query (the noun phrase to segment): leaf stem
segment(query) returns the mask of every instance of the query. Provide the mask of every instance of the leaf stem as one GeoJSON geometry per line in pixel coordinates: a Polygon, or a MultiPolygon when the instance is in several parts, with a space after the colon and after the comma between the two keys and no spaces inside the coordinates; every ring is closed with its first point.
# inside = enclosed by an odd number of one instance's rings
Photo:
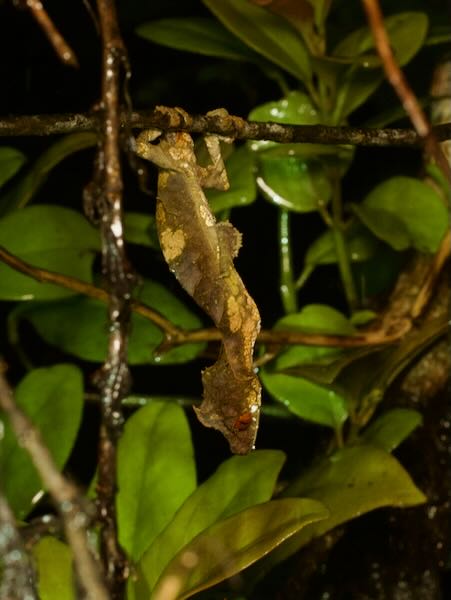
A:
{"type": "Polygon", "coordinates": [[[352,313],[358,306],[358,298],[352,273],[350,261],[346,245],[345,237],[343,231],[342,208],[342,203],[340,182],[337,178],[333,180],[332,209],[332,230],[338,262],[339,271],[348,305],[352,313]]]}
{"type": "Polygon", "coordinates": [[[297,303],[296,290],[293,273],[290,231],[290,214],[288,210],[280,207],[278,217],[279,250],[280,260],[280,282],[279,289],[284,310],[286,314],[297,312],[297,303]]]}

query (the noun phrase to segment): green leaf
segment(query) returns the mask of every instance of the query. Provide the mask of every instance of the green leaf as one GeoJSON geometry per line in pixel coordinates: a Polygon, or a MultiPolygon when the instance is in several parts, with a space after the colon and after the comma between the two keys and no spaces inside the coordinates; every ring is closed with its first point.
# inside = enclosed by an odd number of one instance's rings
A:
{"type": "MultiPolygon", "coordinates": [[[[377,241],[371,233],[365,228],[357,224],[352,224],[354,225],[345,231],[346,248],[351,262],[360,262],[370,259],[375,253],[378,245],[377,241]]],[[[334,264],[338,262],[334,240],[333,231],[329,229],[317,238],[308,248],[304,260],[305,264],[314,267],[321,264],[334,264]]]]}
{"type": "Polygon", "coordinates": [[[290,375],[270,372],[264,368],[260,372],[261,380],[265,388],[274,399],[283,404],[294,414],[301,418],[314,423],[327,426],[336,430],[341,428],[348,415],[345,399],[334,391],[303,378],[290,375]]]}
{"type": "MultiPolygon", "coordinates": [[[[106,304],[84,297],[78,296],[57,302],[35,304],[27,310],[20,313],[19,317],[30,321],[39,334],[46,342],[82,359],[102,363],[106,357],[108,324],[106,304]]],[[[133,312],[131,320],[131,331],[128,352],[129,363],[133,365],[154,363],[163,364],[172,364],[190,361],[202,351],[204,344],[185,344],[160,355],[154,355],[154,352],[164,339],[160,329],[149,320],[133,312]]],[[[136,296],[145,304],[159,311],[174,324],[187,329],[196,329],[201,327],[201,321],[174,296],[160,284],[149,280],[144,280],[136,296]]]]}
{"type": "Polygon", "coordinates": [[[163,530],[143,556],[139,564],[139,569],[145,579],[138,582],[138,590],[141,586],[152,589],[166,566],[181,549],[203,531],[215,523],[233,515],[255,504],[267,501],[272,495],[277,477],[285,458],[281,451],[260,450],[245,456],[234,456],[222,463],[214,474],[198,488],[184,503],[168,526],[163,530]]]}
{"type": "Polygon", "coordinates": [[[349,336],[355,333],[355,329],[348,319],[342,313],[330,306],[319,304],[305,305],[302,310],[298,313],[287,315],[278,320],[274,328],[276,330],[287,330],[300,331],[308,333],[312,333],[349,336]]]}
{"type": "MultiPolygon", "coordinates": [[[[0,219],[0,244],[13,254],[34,266],[43,268],[88,281],[92,280],[91,269],[95,251],[100,249],[99,234],[81,214],[70,209],[53,205],[36,205],[12,212],[0,219]]],[[[73,295],[72,291],[53,284],[41,283],[16,271],[2,263],[0,267],[0,298],[4,300],[26,300],[58,298],[73,295]]]]}
{"type": "Polygon", "coordinates": [[[259,174],[257,178],[257,184],[263,195],[268,201],[277,206],[301,213],[314,211],[328,203],[331,197],[332,189],[325,167],[321,161],[313,159],[305,159],[297,157],[275,158],[261,156],[259,162],[259,174]]]}
{"type": "MultiPolygon", "coordinates": [[[[387,17],[384,21],[396,59],[401,67],[407,64],[424,44],[428,26],[428,18],[425,13],[417,12],[404,12],[387,17]]],[[[378,71],[358,68],[358,65],[353,65],[346,70],[344,75],[339,78],[340,85],[336,103],[337,107],[335,119],[337,123],[341,122],[370,96],[384,80],[384,76],[378,71]]],[[[366,26],[353,32],[340,42],[334,50],[332,55],[340,57],[354,57],[365,54],[373,50],[375,46],[371,30],[366,26]]],[[[375,61],[369,60],[368,67],[372,67],[375,61]]],[[[365,62],[361,65],[365,68],[365,62]]]]}
{"type": "Polygon", "coordinates": [[[164,597],[163,592],[168,581],[180,581],[180,587],[177,593],[177,599],[183,600],[238,573],[268,553],[288,538],[310,524],[318,522],[327,518],[328,512],[321,503],[308,499],[282,499],[254,506],[212,526],[197,537],[189,544],[171,561],[150,597],[155,599],[164,597]],[[194,559],[195,565],[186,567],[188,558],[194,559]]]}
{"type": "Polygon", "coordinates": [[[404,507],[413,506],[424,503],[426,499],[423,493],[417,488],[408,474],[395,458],[381,449],[369,444],[341,449],[304,473],[283,491],[284,496],[299,496],[313,498],[323,503],[330,510],[330,518],[309,526],[286,542],[268,558],[272,566],[292,555],[312,539],[320,536],[337,526],[361,515],[378,508],[387,506],[404,507]]]}
{"type": "Polygon", "coordinates": [[[373,207],[363,203],[359,205],[351,203],[350,207],[353,212],[359,219],[373,234],[387,243],[397,251],[403,251],[411,246],[409,234],[402,220],[398,215],[386,210],[373,207]]]}
{"type": "Polygon", "coordinates": [[[60,139],[56,142],[38,158],[24,177],[6,194],[0,198],[0,216],[14,209],[23,208],[37,192],[46,180],[51,170],[67,157],[76,152],[94,146],[97,141],[97,135],[92,132],[83,132],[71,134],[60,139]]]}
{"type": "Polygon", "coordinates": [[[137,561],[155,538],[171,520],[177,510],[196,487],[196,470],[189,426],[182,408],[174,404],[153,402],[134,413],[127,421],[118,447],[118,492],[116,501],[120,542],[132,560],[137,561]]]}
{"type": "MultiPolygon", "coordinates": [[[[284,97],[279,100],[265,103],[254,108],[249,114],[248,119],[254,121],[273,122],[278,123],[298,125],[314,125],[319,123],[321,119],[319,114],[308,95],[298,91],[291,91],[284,97]]],[[[295,149],[304,156],[307,153],[312,154],[312,150],[316,150],[322,146],[309,144],[280,144],[276,142],[261,140],[254,140],[249,143],[249,146],[252,151],[265,151],[276,148],[281,148],[286,153],[286,147],[289,146],[289,153],[295,149]]]]}
{"type": "Polygon", "coordinates": [[[211,208],[214,213],[240,206],[245,206],[254,202],[257,194],[256,189],[254,170],[254,158],[247,146],[243,146],[232,153],[225,163],[230,186],[227,191],[207,190],[206,194],[211,208]]]}
{"type": "Polygon", "coordinates": [[[360,205],[354,205],[353,209],[357,215],[374,234],[388,243],[397,250],[401,250],[411,246],[423,252],[436,252],[448,227],[448,210],[435,190],[424,182],[410,177],[398,176],[389,179],[381,183],[369,193],[360,205]]]}
{"type": "Polygon", "coordinates": [[[47,536],[40,539],[32,548],[32,552],[35,564],[37,575],[38,590],[40,600],[75,600],[75,585],[72,561],[72,554],[70,549],[67,545],[52,536],[47,536]]]}
{"type": "Polygon", "coordinates": [[[124,225],[124,234],[125,240],[129,243],[152,248],[160,251],[160,248],[156,227],[156,223],[154,215],[144,213],[132,212],[126,212],[123,219],[124,225]]]}
{"type": "Polygon", "coordinates": [[[17,173],[26,161],[26,158],[24,154],[15,148],[5,146],[0,148],[0,187],[2,186],[17,173]]]}
{"type": "Polygon", "coordinates": [[[222,23],[228,29],[251,48],[295,77],[309,84],[311,79],[311,66],[308,52],[301,38],[287,21],[277,15],[272,14],[263,8],[241,0],[202,0],[207,7],[222,23]]]}
{"type": "Polygon", "coordinates": [[[394,408],[384,413],[370,424],[361,435],[363,441],[381,448],[387,452],[390,452],[397,448],[400,443],[409,436],[414,429],[422,424],[423,419],[421,414],[415,410],[403,408],[394,408]]]}
{"type": "Polygon", "coordinates": [[[443,25],[434,25],[429,28],[428,34],[424,44],[426,46],[442,44],[451,44],[451,27],[448,23],[443,25]]]}
{"type": "MultiPolygon", "coordinates": [[[[291,314],[281,318],[274,327],[275,330],[288,330],[312,333],[339,335],[351,335],[356,332],[351,323],[342,313],[327,305],[314,304],[305,306],[299,313],[291,314]]],[[[279,371],[302,364],[313,363],[329,364],[342,354],[342,349],[327,346],[321,347],[296,344],[287,348],[277,356],[272,366],[275,371],[279,371]]]]}
{"type": "MultiPolygon", "coordinates": [[[[422,46],[425,39],[428,27],[428,18],[426,14],[421,12],[404,12],[392,15],[384,19],[384,24],[390,39],[390,43],[396,59],[399,65],[403,66],[409,62],[422,46]]],[[[335,48],[333,52],[333,56],[344,57],[355,57],[366,53],[375,49],[373,34],[368,26],[364,26],[345,37],[335,48]]]]}
{"type": "Polygon", "coordinates": [[[157,20],[145,23],[136,28],[136,32],[140,37],[161,45],[198,54],[242,61],[253,61],[258,56],[217,21],[210,18],[191,18],[172,18],[157,20]]]}
{"type": "Polygon", "coordinates": [[[357,327],[364,325],[376,319],[378,315],[374,311],[366,309],[354,311],[350,319],[350,320],[353,325],[357,327]]]}
{"type": "MultiPolygon", "coordinates": [[[[22,379],[15,391],[16,402],[39,430],[59,469],[64,465],[70,453],[80,425],[83,402],[83,383],[81,371],[73,365],[61,364],[52,367],[35,369],[22,379]]],[[[32,499],[43,488],[40,479],[27,453],[18,443],[6,417],[4,417],[5,425],[4,435],[0,448],[0,471],[2,475],[2,485],[9,502],[18,519],[23,519],[32,508],[32,499]]]]}
{"type": "Polygon", "coordinates": [[[285,0],[282,2],[263,2],[260,0],[250,0],[256,4],[264,5],[268,9],[277,14],[279,14],[289,21],[301,34],[309,50],[314,56],[324,54],[325,46],[324,23],[331,4],[331,0],[285,0]]]}

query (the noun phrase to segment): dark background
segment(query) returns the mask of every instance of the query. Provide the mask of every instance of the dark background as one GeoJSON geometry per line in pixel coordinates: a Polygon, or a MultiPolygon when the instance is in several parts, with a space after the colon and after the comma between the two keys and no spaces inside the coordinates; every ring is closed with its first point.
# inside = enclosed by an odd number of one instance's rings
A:
{"type": "MultiPolygon", "coordinates": [[[[78,57],[80,69],[73,69],[62,65],[42,32],[27,11],[16,9],[11,2],[0,1],[0,115],[78,112],[90,112],[99,98],[101,46],[96,27],[84,4],[78,0],[53,1],[45,2],[46,9],[78,57]]],[[[250,64],[218,60],[156,46],[136,36],[134,30],[137,25],[154,18],[208,15],[200,0],[124,0],[118,2],[119,17],[132,68],[131,92],[134,108],[148,109],[158,104],[182,107],[190,112],[201,113],[223,106],[231,113],[245,117],[255,105],[281,96],[279,89],[250,64]]],[[[232,221],[244,236],[244,244],[237,262],[237,267],[260,308],[264,327],[270,327],[282,313],[278,292],[278,262],[276,240],[276,210],[260,198],[255,205],[233,211],[232,221]]],[[[379,181],[393,174],[418,175],[421,169],[421,153],[416,150],[358,148],[354,162],[344,181],[344,198],[357,201],[379,181]]],[[[297,420],[283,420],[263,417],[258,447],[282,448],[289,454],[285,475],[308,461],[327,441],[328,433],[297,420]]],[[[82,211],[82,191],[92,175],[93,150],[75,154],[56,167],[33,202],[60,203],[82,211]]],[[[200,370],[209,362],[201,359],[185,366],[139,367],[133,369],[135,393],[201,395],[200,370]]],[[[381,527],[379,513],[351,525],[351,539],[355,540],[341,551],[353,566],[347,574],[342,560],[335,560],[329,570],[330,581],[366,577],[376,559],[361,559],[368,533],[372,531],[373,553],[385,555],[388,530],[381,527]]],[[[87,484],[94,470],[98,414],[96,406],[88,406],[83,426],[68,469],[79,480],[87,484]]],[[[217,432],[204,429],[190,416],[201,478],[205,478],[229,453],[226,443],[217,432]]],[[[331,267],[314,274],[299,298],[300,303],[331,303],[344,309],[344,301],[335,269],[331,267]]],[[[142,274],[162,282],[197,310],[172,277],[159,257],[134,246],[129,252],[135,268],[142,274]]],[[[432,66],[444,52],[443,46],[425,48],[405,70],[418,96],[427,96],[432,66]]],[[[364,18],[358,1],[336,0],[332,11],[330,26],[332,40],[338,31],[351,30],[363,24],[364,18]]],[[[293,229],[296,233],[296,272],[300,267],[304,250],[321,230],[319,217],[312,215],[293,215],[293,229]]],[[[30,328],[25,327],[21,333],[36,367],[72,359],[43,344],[30,328]]],[[[352,115],[352,124],[359,125],[398,102],[389,86],[384,84],[365,106],[352,115]]],[[[442,23],[448,16],[447,1],[408,1],[384,2],[387,12],[418,9],[427,11],[433,22],[442,23]]],[[[127,210],[153,211],[153,199],[141,194],[134,172],[124,161],[125,189],[124,204],[127,210]]],[[[0,349],[10,366],[10,377],[14,383],[25,373],[17,358],[7,346],[5,335],[5,317],[12,304],[0,303],[0,349]]],[[[21,138],[2,141],[25,152],[31,162],[57,138],[21,138]]],[[[341,581],[341,592],[329,598],[364,598],[347,589],[341,581]]],[[[319,584],[310,591],[312,599],[320,598],[325,588],[319,584]]],[[[84,364],[88,384],[95,365],[84,364]]],[[[400,594],[392,600],[405,600],[400,594]]]]}

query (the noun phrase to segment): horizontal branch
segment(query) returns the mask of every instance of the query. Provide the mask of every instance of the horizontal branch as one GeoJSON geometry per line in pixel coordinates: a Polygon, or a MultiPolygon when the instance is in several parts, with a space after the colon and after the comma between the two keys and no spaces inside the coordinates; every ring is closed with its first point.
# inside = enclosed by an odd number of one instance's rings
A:
{"type": "MultiPolygon", "coordinates": [[[[326,346],[348,348],[382,345],[398,340],[410,330],[413,322],[409,319],[401,319],[397,322],[391,322],[389,330],[385,328],[362,331],[355,335],[348,336],[313,334],[289,330],[261,330],[256,342],[277,346],[300,344],[312,346],[326,346]]],[[[159,327],[164,332],[164,340],[158,349],[160,353],[168,351],[172,347],[188,343],[213,342],[222,340],[221,334],[217,328],[208,328],[196,330],[185,330],[176,326],[157,311],[137,301],[133,300],[131,304],[131,310],[149,320],[159,327]]],[[[109,295],[106,291],[84,281],[31,265],[0,246],[0,260],[17,271],[27,275],[40,282],[52,283],[98,300],[107,304],[109,295]]]]}
{"type": "MultiPolygon", "coordinates": [[[[420,146],[425,140],[412,129],[386,128],[333,127],[322,125],[292,125],[268,122],[253,122],[231,115],[227,117],[219,114],[194,116],[175,109],[163,109],[159,107],[151,111],[133,112],[129,115],[121,115],[121,128],[126,126],[138,129],[182,130],[192,133],[212,133],[240,139],[268,140],[283,143],[309,143],[335,145],[346,144],[361,146],[386,146],[409,147],[420,146]]],[[[37,136],[44,136],[85,131],[100,131],[101,112],[91,114],[71,114],[25,115],[0,118],[0,137],[37,136]]],[[[439,142],[451,139],[451,122],[433,127],[433,133],[439,142]]]]}

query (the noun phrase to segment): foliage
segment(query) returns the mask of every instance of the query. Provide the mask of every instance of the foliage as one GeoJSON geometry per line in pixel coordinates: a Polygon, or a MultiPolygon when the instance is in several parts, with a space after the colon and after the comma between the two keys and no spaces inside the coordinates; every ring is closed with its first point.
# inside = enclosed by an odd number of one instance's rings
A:
{"type": "MultiPolygon", "coordinates": [[[[269,406],[285,405],[291,419],[299,419],[330,438],[331,453],[324,453],[283,486],[277,480],[286,456],[279,450],[257,450],[247,456],[228,458],[199,485],[196,480],[196,464],[189,425],[184,410],[170,399],[151,401],[128,418],[119,444],[117,509],[120,541],[134,567],[137,577],[129,582],[128,595],[136,600],[160,598],[166,581],[174,577],[181,583],[176,598],[186,598],[220,583],[252,565],[257,579],[316,537],[371,510],[386,506],[413,506],[427,500],[391,452],[422,422],[420,412],[392,407],[373,417],[394,377],[444,332],[443,323],[435,323],[395,349],[340,350],[329,346],[285,345],[259,372],[269,406]]],[[[220,220],[239,208],[256,206],[259,194],[278,217],[279,283],[262,271],[267,286],[279,286],[284,313],[276,316],[274,330],[347,336],[358,335],[360,327],[377,316],[370,297],[388,291],[406,249],[435,253],[449,225],[444,189],[401,173],[375,183],[368,193],[352,198],[343,198],[343,178],[352,171],[355,152],[353,147],[252,141],[234,147],[226,160],[231,189],[206,193],[212,209],[220,220]],[[344,294],[334,305],[312,304],[297,307],[312,274],[322,277],[332,268],[344,294]],[[302,266],[298,274],[291,260],[308,218],[317,217],[321,227],[302,256],[302,266]],[[379,282],[377,272],[394,270],[390,281],[379,282]],[[356,283],[356,266],[362,267],[364,282],[356,283]]],[[[286,2],[281,13],[244,0],[202,0],[212,16],[195,18],[167,18],[141,23],[135,33],[143,39],[171,48],[253,65],[267,78],[278,83],[281,93],[251,107],[250,120],[309,125],[346,125],[356,110],[373,97],[384,78],[368,26],[342,32],[333,45],[328,38],[329,0],[286,2]]],[[[33,369],[16,386],[16,402],[39,428],[59,467],[64,468],[80,428],[83,402],[82,369],[105,360],[108,322],[103,303],[50,283],[41,283],[0,263],[0,298],[6,307],[9,342],[22,356],[28,352],[20,340],[23,324],[30,325],[41,341],[73,363],[33,369]]],[[[11,147],[0,147],[0,245],[30,264],[93,284],[99,280],[96,258],[101,250],[97,230],[76,210],[50,202],[32,203],[58,163],[95,143],[93,134],[74,134],[55,142],[27,169],[25,154],[11,147]]],[[[18,519],[25,519],[44,493],[34,468],[6,422],[0,449],[0,470],[6,495],[18,519]]],[[[128,357],[131,366],[193,363],[207,351],[204,342],[161,348],[164,337],[158,326],[141,315],[133,314],[128,357]]],[[[54,537],[43,537],[33,550],[43,600],[74,598],[70,549],[54,537]]],[[[430,35],[427,13],[405,12],[389,15],[385,23],[399,64],[407,65],[426,43],[446,42],[446,36],[430,35]]],[[[185,330],[201,329],[203,321],[183,297],[143,274],[136,289],[136,298],[185,330]]],[[[125,238],[132,246],[158,262],[160,254],[153,213],[125,212],[125,238]]]]}

